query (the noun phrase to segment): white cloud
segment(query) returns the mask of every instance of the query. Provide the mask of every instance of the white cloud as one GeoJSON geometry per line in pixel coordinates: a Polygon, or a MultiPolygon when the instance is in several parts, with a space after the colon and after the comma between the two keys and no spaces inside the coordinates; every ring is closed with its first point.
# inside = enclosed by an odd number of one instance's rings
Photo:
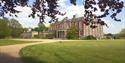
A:
{"type": "Polygon", "coordinates": [[[77,17],[79,17],[83,16],[84,11],[84,7],[82,6],[77,6],[71,5],[73,6],[69,6],[67,9],[67,12],[66,17],[67,15],[70,19],[73,15],[77,15],[77,17]]]}
{"type": "Polygon", "coordinates": [[[5,16],[11,18],[9,19],[13,18],[19,21],[23,26],[24,27],[28,27],[26,28],[32,27],[36,27],[38,23],[38,17],[34,18],[34,19],[30,17],[29,19],[28,15],[32,13],[31,8],[27,7],[23,7],[17,6],[15,9],[19,11],[22,11],[16,15],[18,15],[18,17],[13,17],[15,16],[11,17],[8,15],[10,14],[6,14],[5,16]]]}
{"type": "Polygon", "coordinates": [[[75,5],[77,6],[72,5],[68,5],[64,2],[67,2],[67,0],[58,0],[60,1],[59,6],[61,7],[57,8],[63,13],[67,12],[66,13],[66,15],[62,16],[57,15],[59,16],[56,17],[60,18],[61,21],[64,17],[72,18],[74,14],[75,15],[78,17],[79,17],[83,16],[84,12],[84,8],[83,5],[75,5]]]}

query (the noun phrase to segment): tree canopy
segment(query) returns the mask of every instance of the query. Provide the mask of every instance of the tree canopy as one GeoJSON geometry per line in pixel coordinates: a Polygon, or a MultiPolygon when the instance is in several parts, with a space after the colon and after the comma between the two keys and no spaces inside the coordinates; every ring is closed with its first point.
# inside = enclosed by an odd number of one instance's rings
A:
{"type": "Polygon", "coordinates": [[[9,26],[11,30],[11,36],[14,38],[20,37],[21,33],[25,32],[24,31],[24,30],[22,26],[17,20],[13,19],[9,20],[9,26]]]}
{"type": "Polygon", "coordinates": [[[0,38],[5,38],[11,35],[11,30],[9,26],[8,25],[8,21],[6,20],[0,19],[0,38]]]}
{"type": "Polygon", "coordinates": [[[8,37],[6,38],[11,37],[16,38],[20,37],[21,33],[25,32],[24,31],[22,26],[18,21],[14,19],[10,19],[10,20],[6,18],[2,19],[0,19],[0,38],[4,38],[8,37]]]}
{"type": "Polygon", "coordinates": [[[125,28],[123,29],[122,29],[118,35],[120,37],[125,38],[125,28]]]}
{"type": "MultiPolygon", "coordinates": [[[[34,0],[34,2],[31,6],[29,5],[28,4],[29,0],[1,0],[0,3],[0,15],[3,16],[5,15],[3,14],[9,13],[10,15],[10,17],[13,13],[16,17],[17,15],[15,14],[21,12],[14,9],[17,6],[27,6],[32,8],[32,14],[29,15],[30,18],[32,15],[33,19],[36,15],[37,17],[38,15],[40,22],[45,22],[45,16],[51,17],[52,18],[50,22],[50,23],[53,22],[58,21],[58,17],[57,19],[56,15],[62,15],[62,16],[66,14],[64,13],[62,13],[56,8],[59,7],[58,2],[58,0],[34,0]]],[[[122,21],[116,17],[118,13],[120,13],[124,7],[124,3],[123,0],[83,0],[83,4],[85,9],[85,13],[84,16],[86,21],[85,23],[89,22],[93,24],[96,23],[98,23],[102,25],[105,25],[105,22],[100,20],[102,19],[100,18],[107,17],[105,16],[110,15],[111,18],[116,21],[122,21]],[[95,15],[94,13],[95,11],[98,11],[105,12],[101,15],[95,15]],[[94,22],[93,18],[94,20],[95,18],[99,19],[95,22],[94,22]],[[97,9],[98,8],[100,9],[97,9]]],[[[74,5],[77,5],[76,1],[78,0],[70,0],[70,3],[74,5]]]]}
{"type": "Polygon", "coordinates": [[[32,28],[32,31],[42,32],[47,31],[48,28],[43,24],[45,23],[40,23],[39,23],[37,28],[36,26],[33,30],[32,28]]]}
{"type": "Polygon", "coordinates": [[[125,28],[121,30],[120,34],[124,34],[125,36],[125,28]]]}

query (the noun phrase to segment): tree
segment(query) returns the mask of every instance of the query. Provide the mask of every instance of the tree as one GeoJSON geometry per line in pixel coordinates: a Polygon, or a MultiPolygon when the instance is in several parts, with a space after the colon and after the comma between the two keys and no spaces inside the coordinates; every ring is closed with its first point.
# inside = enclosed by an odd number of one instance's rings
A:
{"type": "Polygon", "coordinates": [[[12,20],[9,20],[9,26],[13,28],[22,28],[22,25],[19,23],[20,22],[14,19],[10,19],[12,20]]]}
{"type": "Polygon", "coordinates": [[[45,23],[39,23],[37,28],[36,26],[34,29],[31,30],[34,31],[40,32],[47,31],[48,28],[43,24],[45,23]]]}
{"type": "Polygon", "coordinates": [[[17,38],[20,37],[21,33],[25,32],[24,31],[22,26],[17,20],[13,19],[9,20],[9,26],[11,29],[11,35],[13,38],[17,38]]]}
{"type": "MultiPolygon", "coordinates": [[[[50,23],[53,22],[58,21],[58,17],[57,19],[56,15],[62,15],[62,16],[66,14],[64,13],[58,12],[60,11],[56,8],[60,6],[58,5],[57,1],[59,0],[34,0],[34,4],[33,2],[32,6],[28,5],[28,1],[30,0],[1,0],[0,3],[0,9],[1,7],[0,15],[3,16],[4,16],[5,13],[9,13],[11,17],[13,13],[16,17],[17,15],[15,14],[21,12],[14,9],[17,6],[27,6],[32,8],[32,14],[29,15],[29,18],[31,15],[34,19],[35,16],[38,16],[40,21],[41,22],[45,22],[45,16],[51,17],[52,18],[50,22],[50,23]],[[4,3],[4,5],[1,4],[4,3]]],[[[99,1],[93,0],[83,0],[83,4],[85,9],[85,13],[84,15],[85,19],[85,23],[92,23],[93,26],[94,23],[98,23],[102,25],[106,25],[104,21],[101,21],[101,18],[108,16],[106,15],[110,15],[110,17],[116,21],[120,21],[121,20],[116,18],[117,14],[121,12],[124,7],[124,3],[123,0],[97,0],[99,1]],[[104,14],[98,16],[93,14],[95,13],[92,12],[98,11],[100,10],[102,12],[104,12],[104,14]],[[96,18],[98,18],[98,20],[99,21],[95,22],[92,20],[96,18]],[[100,9],[97,9],[98,8],[100,9]],[[111,12],[113,13],[110,13],[111,12]]],[[[76,0],[70,0],[71,5],[72,4],[77,5],[76,0]]]]}
{"type": "Polygon", "coordinates": [[[125,38],[125,28],[121,30],[120,33],[117,34],[117,36],[121,38],[125,38]]]}
{"type": "Polygon", "coordinates": [[[38,27],[36,27],[31,30],[34,31],[38,32],[38,27]]]}
{"type": "Polygon", "coordinates": [[[48,30],[47,29],[47,27],[43,24],[45,23],[39,23],[38,31],[41,32],[48,30]]]}
{"type": "Polygon", "coordinates": [[[43,32],[48,30],[48,28],[43,24],[45,23],[39,23],[37,28],[36,26],[34,29],[31,30],[34,31],[38,32],[38,36],[39,38],[42,37],[43,39],[43,32]]]}
{"type": "MultiPolygon", "coordinates": [[[[71,19],[72,23],[67,25],[70,27],[67,31],[67,36],[65,36],[69,39],[78,39],[79,37],[79,33],[78,29],[75,24],[75,21],[77,21],[76,16],[77,15],[73,15],[73,18],[71,19]]],[[[67,17],[66,18],[67,20],[67,17]]]]}
{"type": "Polygon", "coordinates": [[[8,25],[8,21],[4,20],[5,19],[0,19],[0,38],[5,38],[10,36],[11,34],[11,30],[9,26],[8,25]]]}
{"type": "Polygon", "coordinates": [[[95,37],[91,35],[83,37],[80,39],[85,40],[96,40],[96,37],[95,37]]]}
{"type": "Polygon", "coordinates": [[[67,38],[70,39],[78,39],[79,37],[78,29],[73,25],[67,30],[67,38]]]}
{"type": "Polygon", "coordinates": [[[28,30],[28,28],[23,28],[23,32],[27,32],[28,30]]]}
{"type": "Polygon", "coordinates": [[[20,34],[24,32],[24,28],[23,30],[22,26],[17,20],[13,19],[10,20],[6,18],[2,19],[0,19],[0,38],[4,38],[9,36],[10,37],[16,38],[20,37],[20,34]]]}
{"type": "Polygon", "coordinates": [[[121,30],[120,34],[125,34],[125,28],[121,30]]]}

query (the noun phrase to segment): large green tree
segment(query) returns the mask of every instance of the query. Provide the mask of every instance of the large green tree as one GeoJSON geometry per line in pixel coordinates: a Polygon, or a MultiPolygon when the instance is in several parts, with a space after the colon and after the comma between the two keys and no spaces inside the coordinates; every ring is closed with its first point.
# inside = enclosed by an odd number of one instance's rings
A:
{"type": "Polygon", "coordinates": [[[38,31],[41,32],[48,30],[47,29],[47,27],[43,24],[45,23],[39,23],[38,31]]]}
{"type": "Polygon", "coordinates": [[[9,20],[9,23],[10,27],[15,28],[22,28],[22,25],[19,23],[20,22],[14,19],[10,19],[12,20],[9,20]]]}
{"type": "Polygon", "coordinates": [[[8,27],[8,23],[9,21],[2,19],[0,19],[0,38],[5,38],[10,36],[11,34],[11,30],[9,26],[8,27]]]}
{"type": "Polygon", "coordinates": [[[36,26],[33,30],[32,28],[32,31],[42,32],[47,31],[48,28],[43,24],[45,23],[40,23],[39,23],[37,28],[36,26]]]}
{"type": "Polygon", "coordinates": [[[20,22],[14,19],[10,19],[12,20],[9,20],[9,25],[11,29],[11,35],[13,38],[17,38],[20,37],[21,33],[25,32],[24,31],[22,25],[19,23],[20,22]]]}
{"type": "Polygon", "coordinates": [[[39,23],[37,28],[36,26],[33,30],[32,28],[32,31],[37,31],[38,32],[38,36],[39,38],[43,38],[43,32],[47,31],[48,29],[45,25],[44,23],[39,23]]]}

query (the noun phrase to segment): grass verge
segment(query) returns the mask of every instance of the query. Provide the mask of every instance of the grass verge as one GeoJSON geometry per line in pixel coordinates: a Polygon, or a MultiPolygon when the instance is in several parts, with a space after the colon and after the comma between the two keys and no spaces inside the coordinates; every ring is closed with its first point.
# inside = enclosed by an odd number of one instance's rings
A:
{"type": "Polygon", "coordinates": [[[0,39],[0,46],[10,45],[19,44],[27,43],[31,43],[31,41],[22,41],[16,40],[4,39],[0,39]]]}
{"type": "Polygon", "coordinates": [[[97,41],[93,40],[95,41],[85,41],[69,42],[55,43],[47,44],[35,45],[23,48],[20,53],[20,54],[22,58],[25,63],[125,63],[125,40],[107,40],[97,41]]]}

